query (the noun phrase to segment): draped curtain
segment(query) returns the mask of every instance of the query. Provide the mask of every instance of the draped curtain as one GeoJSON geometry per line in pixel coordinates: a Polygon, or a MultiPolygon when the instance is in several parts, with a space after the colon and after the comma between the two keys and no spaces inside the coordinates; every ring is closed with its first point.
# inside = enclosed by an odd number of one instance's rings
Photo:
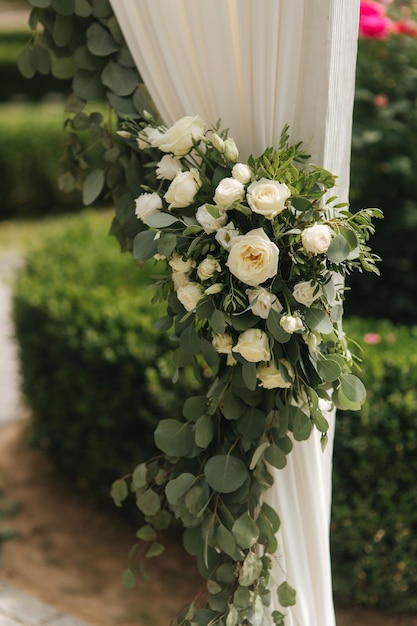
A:
{"type": "MultiPolygon", "coordinates": [[[[199,115],[210,125],[220,119],[240,148],[240,159],[245,160],[249,154],[260,155],[267,146],[277,146],[284,123],[289,125],[292,142],[302,141],[313,162],[330,170],[339,177],[335,194],[346,201],[349,182],[350,147],[359,7],[359,0],[110,0],[132,55],[163,120],[170,125],[184,115],[199,115]]],[[[334,418],[332,414],[328,448],[322,454],[317,435],[306,442],[296,442],[285,469],[274,472],[275,485],[266,493],[266,499],[277,509],[282,521],[278,551],[275,557],[275,574],[278,580],[285,578],[297,589],[297,603],[286,622],[290,626],[335,626],[332,595],[329,544],[332,442],[334,418]]]]}

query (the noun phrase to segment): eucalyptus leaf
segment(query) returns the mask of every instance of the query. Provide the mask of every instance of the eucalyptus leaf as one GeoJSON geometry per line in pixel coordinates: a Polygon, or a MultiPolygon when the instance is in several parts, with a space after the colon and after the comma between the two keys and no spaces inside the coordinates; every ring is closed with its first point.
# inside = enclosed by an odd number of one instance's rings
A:
{"type": "Polygon", "coordinates": [[[142,463],[137,465],[134,470],[132,476],[132,480],[133,484],[136,489],[140,489],[146,486],[148,482],[147,479],[147,468],[146,463],[142,463]]]}
{"type": "Polygon", "coordinates": [[[331,359],[323,358],[325,359],[320,359],[317,363],[317,370],[324,382],[333,382],[337,380],[340,376],[342,372],[340,365],[335,361],[331,359]]]}
{"type": "Polygon", "coordinates": [[[214,425],[212,419],[209,415],[202,415],[196,423],[195,428],[195,441],[198,446],[203,449],[206,449],[212,441],[214,434],[214,425]]]}
{"type": "Polygon", "coordinates": [[[158,253],[164,256],[168,257],[175,248],[177,244],[177,238],[174,233],[164,232],[157,241],[158,253]]]}
{"type": "Polygon", "coordinates": [[[96,71],[80,70],[76,71],[73,81],[73,90],[78,97],[88,102],[100,100],[104,97],[104,89],[100,77],[100,73],[96,71]]]}
{"type": "Polygon", "coordinates": [[[156,538],[156,532],[152,526],[148,524],[147,524],[143,526],[136,532],[136,537],[144,541],[154,541],[156,538]]]}
{"type": "Polygon", "coordinates": [[[200,347],[201,353],[207,363],[211,367],[217,367],[219,360],[219,356],[211,343],[204,339],[201,339],[200,343],[200,347]]]}
{"type": "Polygon", "coordinates": [[[263,567],[261,558],[256,554],[254,552],[250,551],[247,555],[242,565],[241,569],[239,573],[239,584],[242,586],[246,586],[248,587],[255,583],[255,582],[260,576],[262,572],[263,567]]]}
{"type": "Polygon", "coordinates": [[[267,517],[271,525],[271,527],[274,533],[278,532],[280,525],[280,519],[278,515],[274,509],[268,504],[264,502],[261,509],[261,514],[267,517]]]}
{"type": "Polygon", "coordinates": [[[20,72],[24,78],[31,79],[35,75],[36,69],[32,57],[32,53],[30,49],[26,47],[22,51],[18,56],[17,65],[20,72]]]}
{"type": "Polygon", "coordinates": [[[160,228],[164,228],[172,225],[179,222],[178,218],[173,215],[161,211],[147,217],[143,220],[146,225],[150,227],[160,228]]]}
{"type": "Polygon", "coordinates": [[[244,462],[240,458],[229,455],[215,455],[210,458],[205,465],[204,472],[209,486],[216,491],[220,493],[230,493],[236,491],[245,481],[247,477],[247,469],[244,462]]]}
{"type": "Polygon", "coordinates": [[[55,20],[53,29],[52,34],[55,44],[60,47],[64,47],[68,45],[72,38],[74,33],[74,25],[73,20],[66,16],[62,15],[58,15],[55,20]]]}
{"type": "Polygon", "coordinates": [[[265,430],[265,421],[266,417],[263,411],[254,407],[247,407],[245,411],[238,421],[237,426],[238,432],[244,436],[248,441],[257,440],[265,430]]]}
{"type": "Polygon", "coordinates": [[[51,0],[31,0],[30,2],[32,6],[39,8],[46,8],[50,6],[51,4],[51,0]]]}
{"type": "Polygon", "coordinates": [[[103,84],[107,86],[114,93],[119,96],[128,96],[132,94],[138,85],[140,79],[136,69],[124,67],[113,61],[109,61],[103,70],[101,77],[103,84]]]}
{"type": "Polygon", "coordinates": [[[133,243],[133,257],[138,260],[143,261],[147,260],[153,257],[157,252],[157,240],[155,240],[155,232],[146,230],[139,233],[135,236],[133,243]]]}
{"type": "Polygon", "coordinates": [[[151,558],[156,557],[162,554],[165,550],[165,546],[162,544],[158,542],[153,542],[145,554],[146,559],[147,558],[151,558]]]}
{"type": "Polygon", "coordinates": [[[235,538],[231,532],[224,526],[220,524],[217,530],[216,535],[217,542],[220,548],[224,553],[233,558],[236,552],[236,543],[235,538]]]}
{"type": "Polygon", "coordinates": [[[240,548],[247,549],[253,546],[256,542],[259,536],[259,529],[255,521],[248,513],[244,513],[237,519],[233,525],[232,532],[237,544],[240,548]]]}
{"type": "Polygon", "coordinates": [[[123,501],[127,498],[128,494],[128,488],[125,480],[121,479],[117,479],[119,480],[114,481],[112,485],[110,494],[114,502],[117,507],[121,507],[123,501]]]}
{"type": "Polygon", "coordinates": [[[52,9],[56,11],[60,15],[68,17],[75,11],[75,0],[51,0],[52,9]]]}
{"type": "Polygon", "coordinates": [[[281,315],[272,309],[271,309],[266,322],[267,329],[272,336],[280,343],[287,343],[291,339],[291,335],[285,332],[280,323],[281,315]]]}
{"type": "Polygon", "coordinates": [[[287,607],[295,605],[296,601],[296,592],[285,580],[277,589],[279,603],[280,603],[282,607],[287,607]]]}
{"type": "Polygon", "coordinates": [[[165,493],[167,497],[168,502],[172,505],[177,504],[195,482],[196,478],[193,474],[189,473],[182,473],[176,478],[169,481],[165,487],[165,493]]]}
{"type": "Polygon", "coordinates": [[[200,395],[198,396],[192,396],[187,398],[183,406],[183,412],[184,417],[196,423],[197,419],[206,413],[208,406],[208,400],[207,396],[200,395]]]}
{"type": "Polygon", "coordinates": [[[86,17],[90,16],[92,12],[92,8],[88,1],[86,0],[75,0],[75,5],[74,10],[75,14],[81,17],[86,17]]]}
{"type": "Polygon", "coordinates": [[[270,443],[267,441],[259,445],[254,452],[252,456],[251,462],[249,468],[251,470],[253,470],[261,459],[263,458],[265,450],[270,446],[270,443]]]}
{"type": "Polygon", "coordinates": [[[99,169],[94,169],[89,173],[84,182],[83,191],[83,202],[85,205],[89,205],[95,201],[99,196],[103,189],[104,183],[104,174],[103,170],[99,169]]]}
{"type": "Polygon", "coordinates": [[[278,469],[283,469],[286,465],[287,461],[286,456],[282,449],[275,444],[271,444],[265,451],[265,459],[269,464],[278,469]]]}
{"type": "Polygon", "coordinates": [[[363,383],[359,378],[352,374],[343,374],[340,378],[342,392],[350,402],[362,404],[366,398],[366,389],[363,383]]]}
{"type": "Polygon", "coordinates": [[[244,362],[242,365],[242,376],[246,386],[250,391],[254,391],[256,389],[257,385],[256,364],[251,362],[244,362]]]}
{"type": "Polygon", "coordinates": [[[38,45],[34,45],[32,52],[32,60],[33,64],[38,72],[44,75],[48,74],[50,72],[51,64],[51,58],[49,52],[45,47],[38,45]]]}
{"type": "Polygon", "coordinates": [[[92,54],[99,56],[108,56],[119,49],[119,45],[113,38],[108,30],[98,22],[93,22],[86,31],[87,37],[87,47],[92,54]]]}
{"type": "Polygon", "coordinates": [[[225,393],[223,398],[222,409],[223,414],[226,419],[231,420],[238,420],[243,414],[245,410],[245,403],[239,398],[230,390],[225,393]]]}
{"type": "Polygon", "coordinates": [[[212,313],[210,321],[213,332],[217,334],[221,334],[225,332],[226,326],[224,315],[220,310],[216,309],[212,313]]]}
{"type": "Polygon", "coordinates": [[[187,456],[191,451],[194,445],[194,435],[191,426],[174,419],[166,419],[160,421],[155,431],[154,437],[157,447],[168,455],[173,457],[182,456],[187,456]]]}
{"type": "Polygon", "coordinates": [[[331,333],[333,329],[333,325],[331,320],[327,313],[321,309],[313,307],[306,309],[304,314],[305,320],[308,327],[312,330],[316,330],[321,333],[326,334],[331,333]]]}
{"type": "Polygon", "coordinates": [[[136,585],[136,577],[134,573],[131,568],[126,568],[123,573],[122,576],[122,582],[126,589],[133,589],[136,585]]]}
{"type": "Polygon", "coordinates": [[[308,439],[310,435],[312,428],[312,424],[310,419],[301,409],[297,409],[295,412],[293,424],[293,430],[294,438],[298,441],[303,441],[308,439]]]}
{"type": "Polygon", "coordinates": [[[161,506],[161,500],[159,495],[152,489],[148,489],[137,493],[136,498],[136,502],[137,506],[142,513],[147,516],[153,516],[160,510],[161,506]]]}
{"type": "Polygon", "coordinates": [[[339,232],[332,240],[326,254],[330,261],[337,264],[341,263],[347,259],[350,253],[350,249],[348,241],[339,232]]]}
{"type": "Polygon", "coordinates": [[[189,324],[181,333],[180,338],[180,343],[181,349],[190,354],[196,354],[200,353],[200,338],[195,329],[193,324],[189,324]]]}

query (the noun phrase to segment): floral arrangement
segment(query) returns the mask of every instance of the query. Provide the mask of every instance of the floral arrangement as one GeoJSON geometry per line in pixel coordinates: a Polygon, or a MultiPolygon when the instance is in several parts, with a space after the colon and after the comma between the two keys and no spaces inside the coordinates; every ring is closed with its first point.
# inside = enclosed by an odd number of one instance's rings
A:
{"type": "Polygon", "coordinates": [[[191,626],[195,624],[252,625],[284,624],[285,610],[296,602],[296,593],[288,580],[277,586],[271,572],[280,521],[276,512],[262,500],[262,493],[274,483],[270,467],[282,469],[295,442],[308,439],[314,427],[321,433],[322,448],[326,445],[328,424],[325,413],[333,408],[358,410],[367,396],[364,386],[353,372],[356,361],[342,327],[343,278],[353,270],[378,272],[375,262],[379,260],[366,243],[374,230],[372,218],[382,216],[377,209],[365,209],[353,215],[326,192],[335,185],[335,177],[323,168],[306,164],[307,156],[299,145],[289,145],[288,128],[284,128],[278,149],[269,148],[260,156],[241,163],[237,146],[219,124],[209,129],[199,117],[184,117],[168,129],[146,114],[142,123],[126,122],[120,133],[146,162],[147,180],[132,209],[143,227],[133,242],[133,256],[142,262],[154,258],[158,276],[155,283],[155,299],[167,301],[167,314],[156,323],[160,330],[172,329],[177,379],[182,367],[191,366],[201,386],[201,394],[185,399],[182,415],[160,421],[154,439],[162,454],[136,467],[132,475],[115,481],[111,494],[119,506],[132,490],[146,523],[136,532],[140,541],[132,550],[124,577],[126,585],[133,585],[141,550],[147,558],[161,554],[164,548],[158,536],[175,521],[184,527],[183,541],[185,549],[197,558],[200,573],[207,579],[206,590],[181,613],[176,623],[191,626]],[[270,611],[271,593],[277,593],[281,611],[270,611]]]}

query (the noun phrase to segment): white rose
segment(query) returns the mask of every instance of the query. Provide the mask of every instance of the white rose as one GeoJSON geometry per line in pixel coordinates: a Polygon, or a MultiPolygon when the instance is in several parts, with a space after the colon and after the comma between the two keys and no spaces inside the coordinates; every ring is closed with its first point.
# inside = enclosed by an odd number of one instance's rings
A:
{"type": "Polygon", "coordinates": [[[157,178],[162,179],[169,180],[173,180],[177,174],[181,171],[181,162],[177,158],[168,154],[164,155],[158,164],[156,170],[156,174],[157,178]]]}
{"type": "Polygon", "coordinates": [[[177,291],[182,288],[189,284],[189,282],[190,282],[188,273],[184,272],[177,271],[173,271],[171,276],[173,281],[175,290],[177,291]]]}
{"type": "Polygon", "coordinates": [[[266,320],[271,310],[272,309],[279,313],[283,308],[276,296],[266,289],[261,287],[256,287],[258,288],[245,290],[253,313],[254,314],[266,320]]]}
{"type": "Polygon", "coordinates": [[[240,235],[240,231],[235,227],[233,222],[230,222],[223,227],[218,229],[215,235],[216,240],[225,250],[229,251],[231,247],[233,238],[240,235]]]}
{"type": "Polygon", "coordinates": [[[169,204],[169,209],[176,208],[181,208],[188,207],[193,201],[202,184],[198,170],[193,167],[190,171],[180,172],[177,174],[171,183],[164,197],[169,204]]]}
{"type": "Polygon", "coordinates": [[[239,335],[238,343],[232,348],[233,352],[237,352],[249,362],[269,361],[271,357],[268,335],[260,329],[248,329],[239,335]]]}
{"type": "Polygon", "coordinates": [[[281,317],[280,322],[281,327],[289,334],[292,334],[298,331],[304,330],[304,325],[299,315],[295,313],[294,315],[285,315],[281,317]]]}
{"type": "Polygon", "coordinates": [[[178,299],[187,311],[190,312],[195,310],[198,302],[202,296],[202,290],[201,286],[197,283],[193,282],[188,282],[184,287],[180,287],[176,293],[178,299]]]}
{"type": "Polygon", "coordinates": [[[231,336],[226,333],[218,334],[213,336],[212,343],[214,348],[218,353],[225,354],[232,354],[233,340],[231,336]]]}
{"type": "Polygon", "coordinates": [[[260,381],[260,386],[266,389],[279,388],[287,388],[291,387],[292,382],[285,381],[280,371],[272,365],[266,365],[257,369],[257,377],[260,381]]]}
{"type": "Polygon", "coordinates": [[[179,120],[163,134],[158,139],[153,145],[159,148],[161,151],[174,154],[176,156],[184,156],[193,148],[194,144],[200,141],[205,132],[205,125],[199,116],[185,116],[179,120]]]}
{"type": "Polygon", "coordinates": [[[199,278],[203,281],[208,279],[212,277],[215,273],[221,270],[221,267],[218,261],[212,256],[209,256],[203,260],[199,265],[197,269],[197,274],[199,278]]]}
{"type": "Polygon", "coordinates": [[[293,292],[293,296],[295,300],[306,307],[310,307],[315,300],[321,296],[321,289],[320,287],[317,289],[317,285],[312,285],[311,281],[303,281],[298,283],[294,287],[293,292]],[[317,293],[313,293],[316,291],[317,290],[317,293]]]}
{"type": "Polygon", "coordinates": [[[158,129],[151,126],[147,126],[140,130],[137,136],[137,141],[138,147],[142,150],[148,148],[153,145],[155,141],[156,141],[162,136],[162,132],[158,129]]]}
{"type": "Polygon", "coordinates": [[[261,215],[268,219],[271,219],[283,211],[286,207],[286,200],[290,197],[291,193],[289,189],[285,183],[280,183],[276,181],[263,178],[258,181],[253,182],[247,189],[247,200],[252,211],[261,215]]]}
{"type": "Polygon", "coordinates": [[[195,266],[195,261],[189,258],[184,260],[181,255],[176,252],[174,252],[169,260],[169,264],[174,271],[180,272],[184,272],[186,273],[191,271],[195,266]]]}
{"type": "Polygon", "coordinates": [[[138,219],[140,219],[143,221],[148,217],[159,212],[162,207],[162,201],[159,195],[155,192],[151,193],[145,193],[140,195],[135,201],[135,213],[138,219]]]}
{"type": "Polygon", "coordinates": [[[310,352],[313,353],[318,351],[318,346],[320,345],[321,341],[321,334],[316,331],[310,331],[302,334],[303,339],[305,343],[306,343],[308,347],[310,352]]]}
{"type": "Polygon", "coordinates": [[[261,227],[248,232],[247,234],[234,237],[231,241],[231,247],[227,261],[227,265],[233,275],[244,283],[250,286],[258,286],[276,275],[278,266],[279,248],[271,241],[261,227]]]}
{"type": "Polygon", "coordinates": [[[224,209],[211,205],[207,204],[200,206],[197,210],[196,215],[196,219],[203,228],[206,234],[211,234],[217,231],[226,223],[228,218],[227,214],[224,209]]]}
{"type": "Polygon", "coordinates": [[[331,242],[332,234],[331,228],[325,224],[316,224],[305,229],[302,233],[302,244],[305,250],[315,255],[325,253],[328,249],[331,242]]]}
{"type": "Polygon", "coordinates": [[[239,201],[243,198],[244,192],[244,187],[241,182],[233,178],[223,178],[217,186],[214,196],[214,201],[216,205],[222,207],[223,209],[227,209],[232,206],[234,202],[239,201]]]}
{"type": "Polygon", "coordinates": [[[228,160],[232,162],[236,163],[239,157],[239,154],[238,149],[235,142],[232,138],[227,138],[225,141],[225,155],[228,160]]]}
{"type": "Polygon", "coordinates": [[[248,183],[251,179],[251,170],[247,164],[240,163],[236,163],[232,169],[232,177],[237,180],[244,185],[248,183]]]}

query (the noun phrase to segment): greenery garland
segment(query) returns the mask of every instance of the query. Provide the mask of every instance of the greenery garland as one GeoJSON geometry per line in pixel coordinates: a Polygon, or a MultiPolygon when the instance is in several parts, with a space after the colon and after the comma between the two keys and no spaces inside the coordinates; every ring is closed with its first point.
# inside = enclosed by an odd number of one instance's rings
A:
{"type": "Polygon", "coordinates": [[[327,440],[326,410],[334,406],[357,411],[365,399],[365,388],[352,371],[356,362],[342,328],[343,288],[335,288],[334,274],[344,277],[353,270],[378,272],[367,242],[373,232],[372,217],[382,217],[378,210],[364,210],[353,215],[333,197],[324,202],[326,191],[334,186],[335,176],[319,167],[304,165],[307,157],[298,145],[290,146],[285,128],[278,149],[270,148],[262,155],[239,164],[237,145],[219,125],[208,131],[200,118],[185,118],[168,130],[142,110],[154,111],[107,0],[30,0],[33,7],[29,22],[34,34],[18,63],[23,74],[29,78],[37,71],[73,78],[74,97],[69,101],[69,127],[65,155],[68,169],[59,182],[63,190],[82,189],[85,203],[91,203],[108,189],[117,208],[112,230],[125,250],[131,249],[138,260],[154,258],[160,268],[155,298],[167,301],[167,313],[156,325],[161,329],[174,328],[176,378],[183,366],[191,364],[203,392],[184,401],[183,414],[160,422],[154,437],[162,455],[136,467],[132,476],[114,481],[111,494],[119,506],[132,490],[146,523],[136,533],[141,542],[132,549],[123,579],[128,587],[135,583],[136,562],[145,574],[141,551],[149,558],[164,552],[158,535],[178,519],[184,527],[184,548],[197,558],[199,570],[207,580],[206,592],[180,614],[177,623],[189,626],[215,624],[226,626],[284,624],[285,609],[295,604],[295,591],[286,580],[276,589],[282,610],[270,614],[269,606],[274,583],[271,573],[280,521],[275,511],[262,500],[262,493],[273,484],[270,467],[283,468],[294,441],[307,440],[313,428],[320,430],[323,449],[327,440]],[[106,124],[101,113],[85,111],[89,102],[107,100],[117,115],[106,124]],[[131,119],[117,136],[118,119],[131,119]],[[89,160],[92,144],[101,149],[89,160]],[[86,147],[82,135],[86,130],[91,136],[86,147]]]}

